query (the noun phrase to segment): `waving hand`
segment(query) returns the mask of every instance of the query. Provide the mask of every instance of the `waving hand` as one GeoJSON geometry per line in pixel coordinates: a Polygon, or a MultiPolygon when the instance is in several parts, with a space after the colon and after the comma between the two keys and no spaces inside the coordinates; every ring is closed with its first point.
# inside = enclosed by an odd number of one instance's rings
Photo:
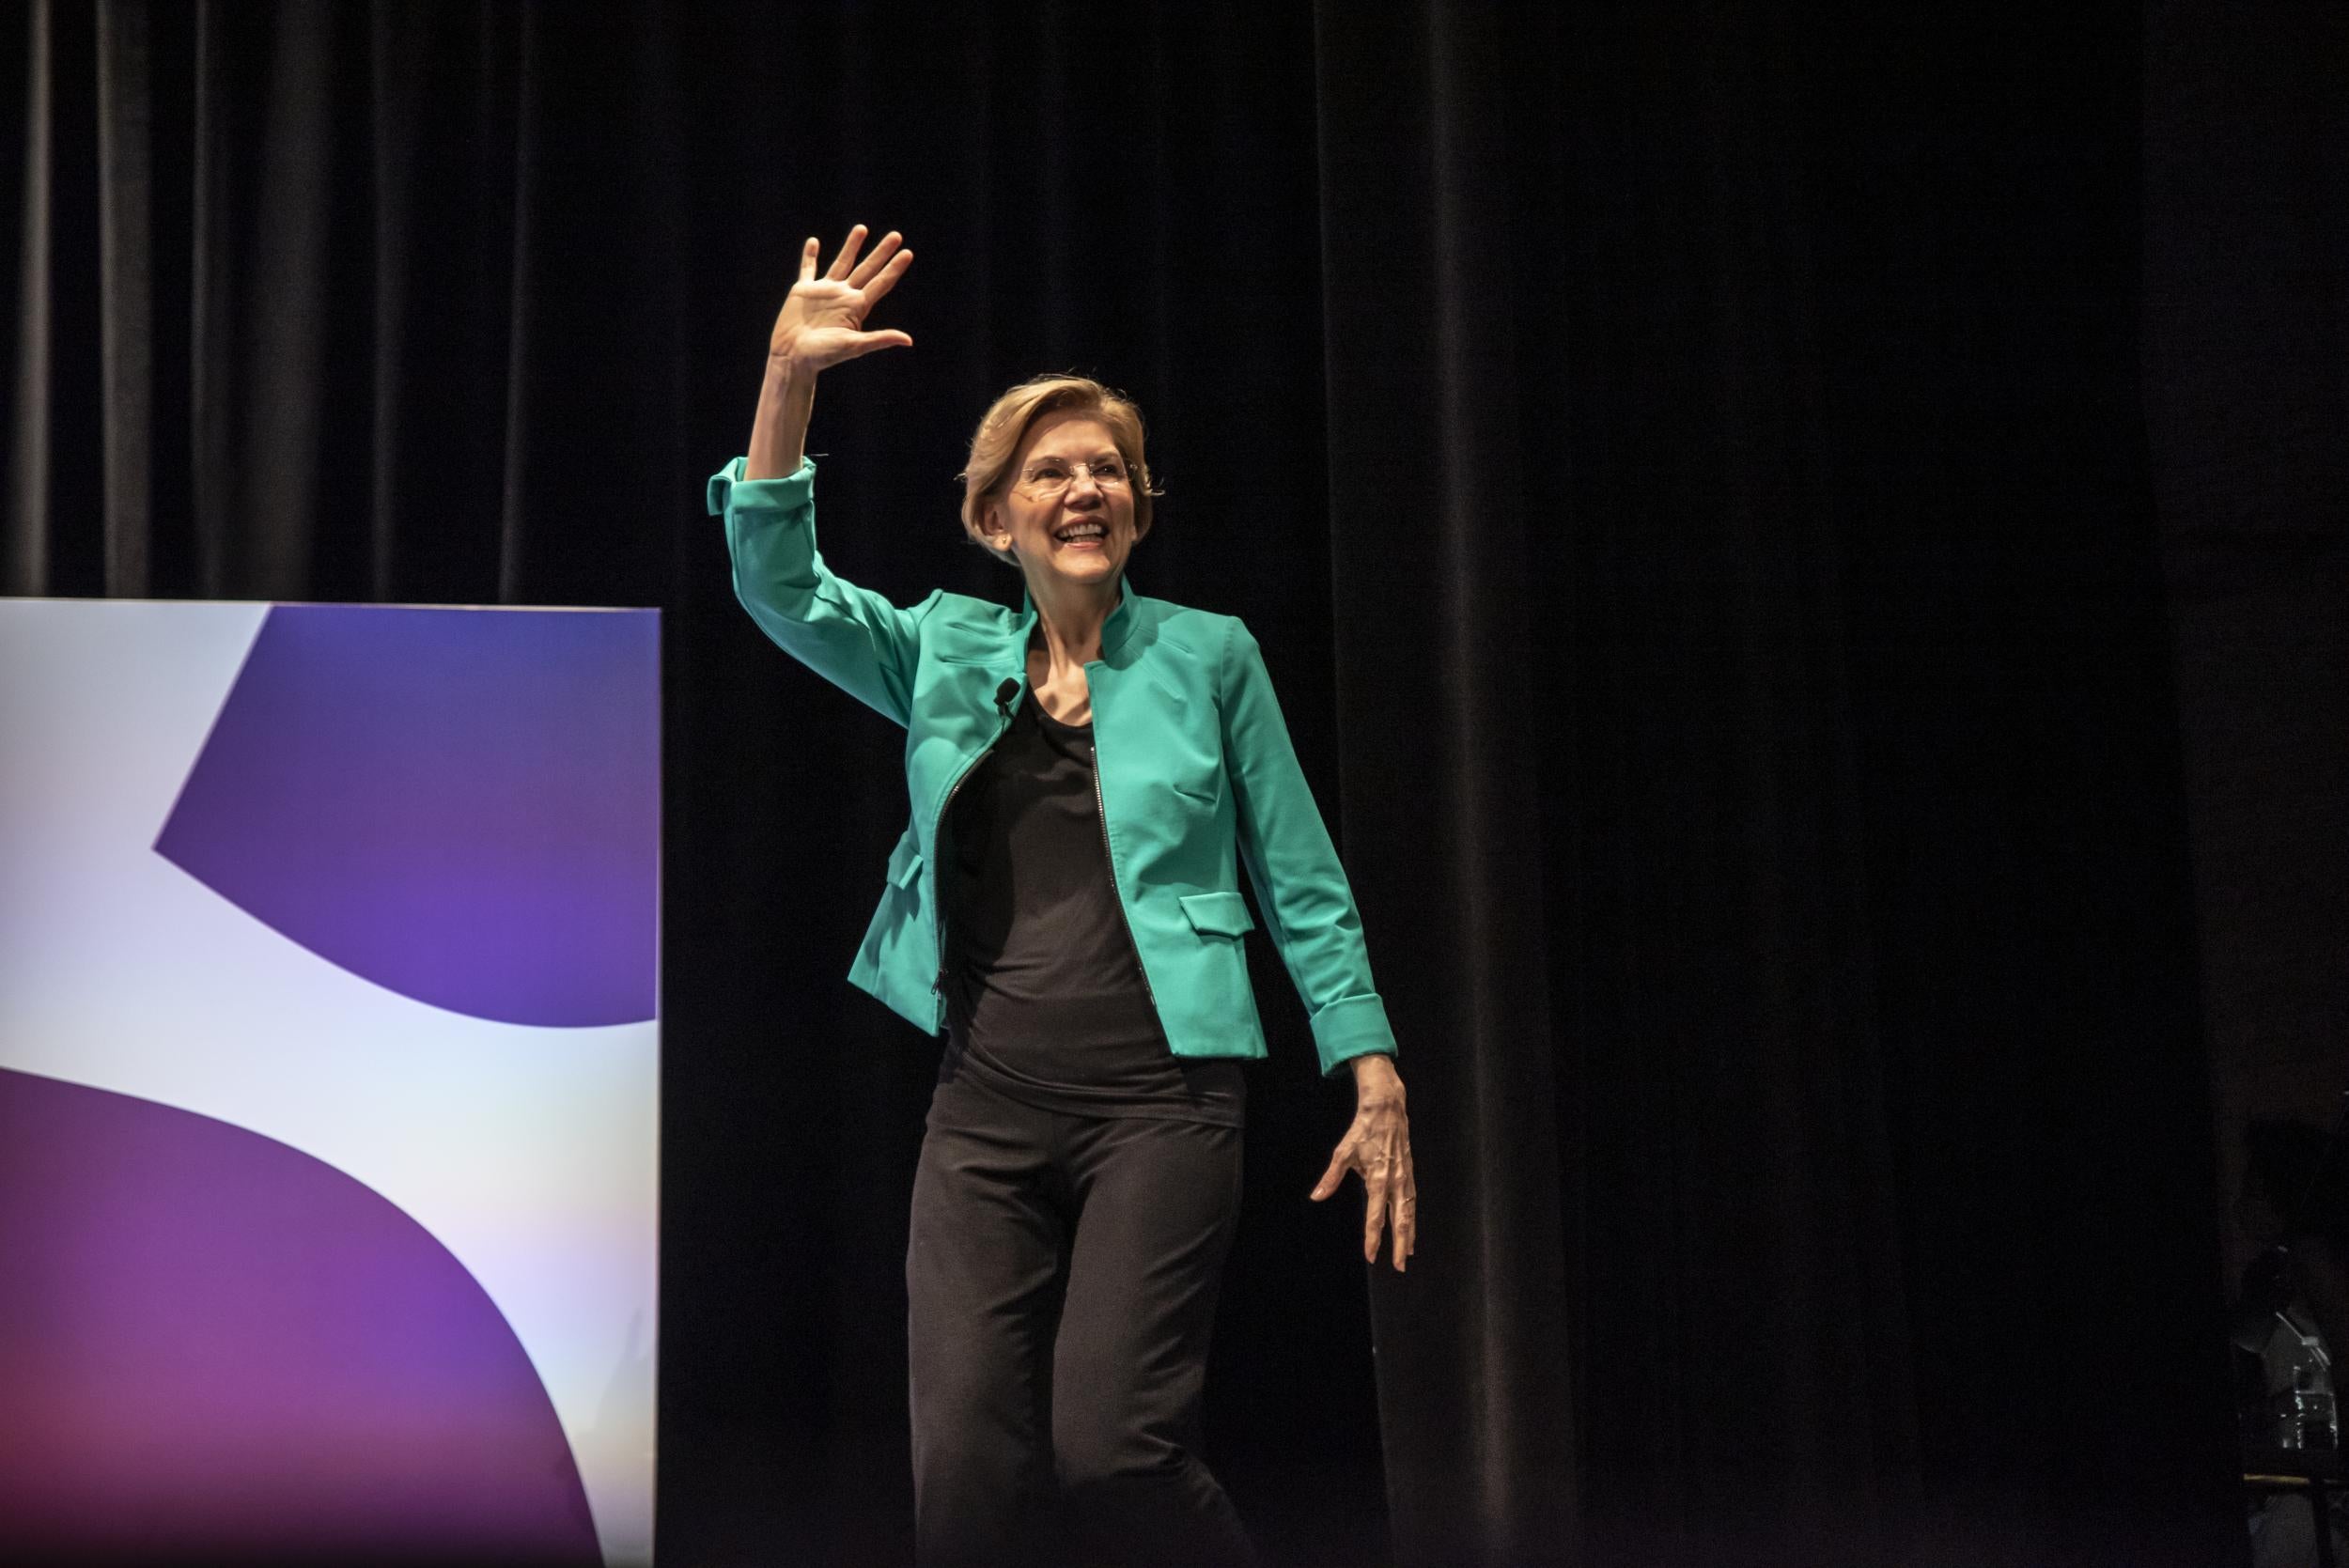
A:
{"type": "Polygon", "coordinates": [[[865,331],[863,324],[873,306],[894,287],[914,259],[898,232],[889,231],[861,262],[858,258],[868,232],[864,225],[855,225],[828,269],[818,275],[819,243],[814,237],[804,241],[798,278],[780,311],[770,336],[769,358],[803,372],[815,372],[883,348],[911,346],[911,336],[899,330],[865,331]]]}
{"type": "Polygon", "coordinates": [[[861,262],[859,258],[868,229],[856,224],[829,268],[818,276],[819,242],[812,237],[802,246],[799,274],[778,315],[771,332],[765,376],[743,469],[745,479],[780,478],[800,468],[817,374],[827,367],[886,348],[912,346],[910,334],[898,330],[866,331],[863,324],[873,306],[892,290],[914,258],[896,231],[890,231],[861,262]]]}

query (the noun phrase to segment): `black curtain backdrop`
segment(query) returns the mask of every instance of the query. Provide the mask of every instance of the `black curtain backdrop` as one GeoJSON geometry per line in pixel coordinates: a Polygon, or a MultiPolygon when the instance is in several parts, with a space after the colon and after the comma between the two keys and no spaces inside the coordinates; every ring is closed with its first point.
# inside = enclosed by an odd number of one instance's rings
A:
{"type": "MultiPolygon", "coordinates": [[[[2141,346],[2154,479],[2171,587],[2217,1119],[2228,1165],[2240,1172],[2246,1123],[2281,1114],[2329,1126],[2349,1080],[2349,10],[2323,0],[2288,0],[2242,11],[2180,0],[2148,7],[2145,173],[2147,237],[2141,346]]],[[[2232,1278],[2266,1244],[2240,1231],[2230,1238],[2232,1278]]]]}
{"type": "Polygon", "coordinates": [[[842,980],[903,812],[896,733],[773,651],[736,608],[700,482],[745,441],[765,334],[805,234],[899,226],[920,257],[882,314],[917,342],[826,377],[814,430],[827,560],[904,603],[938,586],[1017,599],[953,520],[963,439],[992,394],[1038,369],[1096,371],[1141,399],[1169,493],[1134,571],[1142,591],[1244,615],[1264,643],[1299,748],[1354,877],[1413,1103],[1425,1234],[1408,1276],[1362,1271],[1358,1206],[1305,1203],[1351,1101],[1315,1075],[1306,1022],[1268,946],[1251,949],[1274,1056],[1253,1077],[1248,1200],[1210,1378],[1209,1456],[1280,1563],[2212,1564],[2239,1560],[2186,815],[2142,381],[2146,28],[2138,8],[1774,7],[1701,0],[1592,5],[512,6],[38,0],[8,19],[0,209],[21,216],[9,267],[0,591],[43,595],[658,605],[667,613],[661,1550],[691,1563],[901,1561],[910,1546],[902,1343],[904,1214],[936,1048],[842,980]]]}

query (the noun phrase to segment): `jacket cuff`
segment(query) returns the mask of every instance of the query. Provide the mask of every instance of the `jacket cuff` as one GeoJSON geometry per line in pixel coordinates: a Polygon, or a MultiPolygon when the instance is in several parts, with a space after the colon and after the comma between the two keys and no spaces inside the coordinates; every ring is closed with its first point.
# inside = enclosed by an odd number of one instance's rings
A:
{"type": "Polygon", "coordinates": [[[1398,1054],[1398,1048],[1380,997],[1373,993],[1340,999],[1312,1016],[1311,1024],[1324,1077],[1334,1074],[1350,1057],[1372,1053],[1398,1054]]]}
{"type": "Polygon", "coordinates": [[[742,478],[746,458],[737,457],[711,476],[707,488],[707,506],[709,516],[723,517],[730,505],[738,509],[760,508],[781,510],[808,505],[816,467],[813,458],[803,455],[800,467],[786,477],[755,480],[742,478]]]}

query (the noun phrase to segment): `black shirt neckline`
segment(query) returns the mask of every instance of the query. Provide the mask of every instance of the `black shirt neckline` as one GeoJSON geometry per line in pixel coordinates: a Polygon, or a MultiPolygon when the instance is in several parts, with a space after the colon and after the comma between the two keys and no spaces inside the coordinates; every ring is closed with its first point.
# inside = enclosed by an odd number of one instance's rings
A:
{"type": "Polygon", "coordinates": [[[1057,719],[1050,715],[1032,686],[1029,692],[1029,702],[1040,721],[1061,730],[1076,733],[1088,733],[1094,727],[1090,720],[1081,724],[1073,724],[1057,719]]]}

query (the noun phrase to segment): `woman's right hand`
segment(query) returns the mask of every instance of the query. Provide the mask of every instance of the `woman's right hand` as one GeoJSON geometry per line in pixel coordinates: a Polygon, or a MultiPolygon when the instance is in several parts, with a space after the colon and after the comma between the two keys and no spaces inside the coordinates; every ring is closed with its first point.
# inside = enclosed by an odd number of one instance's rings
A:
{"type": "Polygon", "coordinates": [[[811,237],[803,245],[799,277],[781,308],[770,339],[770,367],[805,377],[836,364],[888,347],[911,347],[911,337],[901,330],[863,331],[863,324],[871,308],[895,286],[914,258],[896,231],[888,232],[861,262],[857,259],[868,231],[862,223],[854,226],[829,268],[818,276],[819,241],[811,237]]]}
{"type": "Polygon", "coordinates": [[[864,331],[862,325],[872,307],[896,285],[913,258],[894,230],[861,262],[857,259],[868,229],[855,225],[830,268],[817,276],[818,241],[811,237],[802,248],[800,274],[776,318],[743,471],[745,479],[783,478],[796,473],[801,463],[817,373],[826,367],[888,347],[911,346],[911,336],[898,330],[864,331]]]}

